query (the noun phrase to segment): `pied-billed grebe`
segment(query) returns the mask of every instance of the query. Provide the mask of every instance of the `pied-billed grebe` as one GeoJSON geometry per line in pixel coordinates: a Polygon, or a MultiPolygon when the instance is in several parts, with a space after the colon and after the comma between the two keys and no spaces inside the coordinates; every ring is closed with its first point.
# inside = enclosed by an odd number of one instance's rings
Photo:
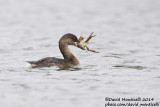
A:
{"type": "MultiPolygon", "coordinates": [[[[75,35],[68,33],[69,34],[65,34],[64,37],[63,35],[59,41],[59,48],[64,58],[64,59],[57,58],[53,57],[49,57],[43,58],[37,61],[28,61],[26,62],[30,63],[32,68],[39,67],[46,67],[55,66],[64,67],[68,67],[75,66],[80,64],[78,60],[70,51],[68,47],[68,45],[72,45],[77,46],[78,43],[80,42],[75,35]]],[[[82,49],[84,48],[78,47],[82,49]]]]}

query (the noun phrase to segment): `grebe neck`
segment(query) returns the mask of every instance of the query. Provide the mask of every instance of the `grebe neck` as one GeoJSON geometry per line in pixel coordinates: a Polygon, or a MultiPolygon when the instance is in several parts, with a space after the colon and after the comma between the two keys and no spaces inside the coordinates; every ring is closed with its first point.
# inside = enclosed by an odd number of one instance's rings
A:
{"type": "Polygon", "coordinates": [[[79,65],[80,64],[77,58],[71,53],[70,49],[69,49],[67,44],[63,44],[59,43],[59,48],[64,58],[64,60],[70,63],[75,65],[79,65]]]}

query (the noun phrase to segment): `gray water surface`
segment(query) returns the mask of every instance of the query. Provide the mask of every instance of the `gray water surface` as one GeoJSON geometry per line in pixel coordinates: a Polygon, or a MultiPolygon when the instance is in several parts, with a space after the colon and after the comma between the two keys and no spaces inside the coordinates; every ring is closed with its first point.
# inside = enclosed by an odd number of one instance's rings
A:
{"type": "Polygon", "coordinates": [[[160,43],[160,0],[13,0],[0,0],[0,107],[104,107],[105,101],[105,97],[125,97],[129,98],[134,97],[153,97],[158,101],[160,101],[160,43]],[[91,32],[95,32],[97,36],[91,40],[89,46],[90,48],[100,52],[100,54],[84,51],[70,45],[71,50],[79,60],[81,64],[79,68],[67,70],[62,70],[57,67],[31,69],[25,61],[37,60],[47,56],[62,58],[61,54],[58,47],[58,42],[61,36],[66,33],[72,33],[79,37],[81,33],[87,38],[91,32]]]}

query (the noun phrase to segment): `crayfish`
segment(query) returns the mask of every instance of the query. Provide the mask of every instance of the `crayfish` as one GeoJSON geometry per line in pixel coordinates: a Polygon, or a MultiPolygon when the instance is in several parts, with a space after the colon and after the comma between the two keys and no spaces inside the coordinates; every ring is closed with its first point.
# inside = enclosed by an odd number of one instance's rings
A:
{"type": "Polygon", "coordinates": [[[78,47],[84,50],[85,50],[88,49],[86,50],[96,53],[100,53],[94,50],[90,49],[89,48],[87,45],[88,44],[90,39],[96,36],[97,35],[93,35],[93,32],[92,32],[87,39],[83,42],[84,37],[82,36],[81,35],[79,39],[80,43],[79,42],[78,47]]]}

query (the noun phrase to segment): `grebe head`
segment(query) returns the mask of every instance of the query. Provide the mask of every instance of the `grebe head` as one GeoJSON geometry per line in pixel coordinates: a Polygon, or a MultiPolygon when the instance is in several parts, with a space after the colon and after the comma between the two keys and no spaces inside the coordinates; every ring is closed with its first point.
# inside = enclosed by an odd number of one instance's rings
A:
{"type": "Polygon", "coordinates": [[[78,44],[80,42],[76,36],[72,34],[68,33],[69,34],[64,34],[66,35],[62,36],[59,42],[60,43],[68,45],[72,45],[77,46],[77,42],[78,44]]]}

